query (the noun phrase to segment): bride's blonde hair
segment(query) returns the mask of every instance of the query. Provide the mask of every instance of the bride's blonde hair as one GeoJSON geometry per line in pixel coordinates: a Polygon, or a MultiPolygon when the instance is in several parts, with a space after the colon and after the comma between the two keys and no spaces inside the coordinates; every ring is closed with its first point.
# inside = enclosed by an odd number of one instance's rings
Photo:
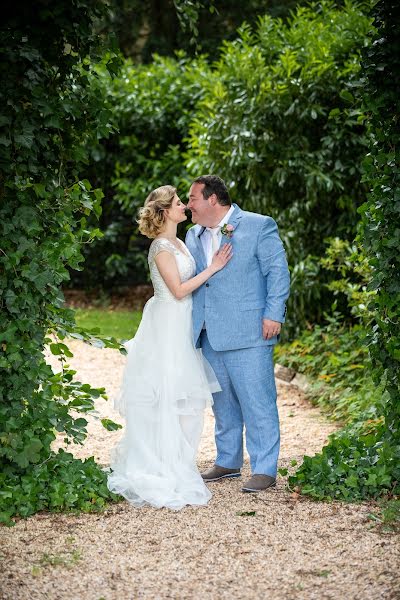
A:
{"type": "Polygon", "coordinates": [[[143,207],[139,210],[137,222],[139,226],[139,231],[148,238],[154,238],[163,230],[166,221],[165,212],[166,209],[171,208],[173,200],[176,194],[176,188],[170,185],[164,185],[153,190],[146,199],[143,207]]]}

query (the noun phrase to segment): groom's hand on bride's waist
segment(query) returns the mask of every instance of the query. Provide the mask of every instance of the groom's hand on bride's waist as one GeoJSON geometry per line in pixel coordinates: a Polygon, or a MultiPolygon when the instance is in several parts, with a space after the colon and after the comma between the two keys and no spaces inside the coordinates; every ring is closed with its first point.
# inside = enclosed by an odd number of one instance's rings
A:
{"type": "Polygon", "coordinates": [[[268,319],[263,319],[263,338],[266,339],[270,339],[274,337],[280,333],[281,329],[281,323],[279,322],[268,319]]]}

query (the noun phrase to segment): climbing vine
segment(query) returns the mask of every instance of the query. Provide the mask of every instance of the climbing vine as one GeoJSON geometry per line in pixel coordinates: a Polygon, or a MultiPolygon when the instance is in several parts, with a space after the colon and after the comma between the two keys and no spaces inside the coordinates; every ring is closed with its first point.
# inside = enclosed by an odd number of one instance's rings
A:
{"type": "MultiPolygon", "coordinates": [[[[92,458],[81,462],[65,450],[53,451],[52,445],[58,431],[64,433],[66,443],[82,443],[86,436],[87,421],[82,414],[92,411],[94,398],[104,395],[104,391],[76,381],[74,372],[67,364],[72,354],[63,340],[67,336],[83,339],[89,343],[119,348],[117,340],[103,340],[76,327],[72,310],[65,309],[60,287],[69,277],[67,267],[82,269],[81,247],[99,235],[99,231],[87,229],[87,218],[90,213],[100,214],[102,193],[79,176],[87,159],[86,146],[89,140],[109,135],[109,109],[96,91],[95,78],[91,76],[92,65],[101,60],[101,49],[93,32],[93,21],[100,16],[104,4],[99,1],[83,2],[71,0],[50,5],[46,2],[24,2],[7,9],[1,28],[1,86],[0,186],[0,520],[9,524],[13,515],[27,516],[40,509],[99,509],[111,496],[105,484],[105,474],[92,458]],[[46,362],[43,351],[46,345],[60,360],[60,372],[54,372],[46,362]]],[[[118,56],[109,54],[104,61],[112,73],[118,66],[118,56]]],[[[115,424],[105,421],[103,425],[113,428],[115,424]]]]}
{"type": "Polygon", "coordinates": [[[367,200],[360,208],[361,218],[358,241],[367,254],[371,268],[370,290],[376,292],[371,294],[368,307],[371,317],[368,324],[367,343],[372,361],[375,384],[383,387],[380,399],[360,420],[332,437],[321,453],[311,458],[307,456],[297,473],[289,479],[290,484],[299,487],[303,493],[319,498],[361,499],[372,496],[398,494],[400,490],[400,254],[400,184],[398,150],[400,134],[399,129],[399,101],[397,83],[400,71],[400,12],[395,0],[380,0],[373,9],[376,31],[372,44],[364,51],[362,90],[368,121],[370,150],[363,163],[363,179],[369,190],[367,200]]]}

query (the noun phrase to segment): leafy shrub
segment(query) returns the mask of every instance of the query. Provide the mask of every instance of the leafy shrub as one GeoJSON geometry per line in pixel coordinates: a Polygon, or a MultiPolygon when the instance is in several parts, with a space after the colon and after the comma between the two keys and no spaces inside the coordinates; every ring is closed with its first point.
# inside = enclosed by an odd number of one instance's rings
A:
{"type": "Polygon", "coordinates": [[[27,517],[41,510],[48,510],[54,512],[77,510],[85,512],[100,510],[115,496],[111,496],[106,484],[105,474],[95,462],[93,457],[82,461],[74,458],[70,453],[60,450],[58,454],[54,454],[40,464],[31,466],[30,470],[20,474],[15,472],[0,474],[0,508],[0,521],[8,524],[12,523],[11,517],[16,514],[22,517],[27,517]]]}
{"type": "Polygon", "coordinates": [[[175,58],[156,57],[151,65],[135,66],[126,61],[121,75],[112,82],[99,73],[103,96],[113,107],[113,124],[119,133],[91,149],[93,168],[88,170],[88,178],[105,191],[100,227],[105,236],[85,249],[87,269],[83,274],[73,275],[72,284],[83,286],[103,284],[107,287],[147,280],[145,253],[149,243],[138,235],[134,220],[137,210],[152,187],[169,182],[185,197],[191,177],[210,171],[218,172],[227,180],[234,198],[243,208],[272,215],[278,222],[288,253],[294,284],[284,333],[299,333],[307,322],[319,321],[332,302],[332,295],[324,284],[331,278],[327,271],[321,271],[318,260],[324,252],[324,238],[338,236],[350,240],[354,239],[358,207],[364,199],[365,187],[360,181],[360,164],[366,148],[364,116],[358,94],[361,48],[368,44],[370,20],[363,12],[363,5],[347,3],[341,8],[330,1],[298,9],[287,22],[267,16],[261,18],[257,27],[242,26],[236,41],[223,43],[220,60],[210,66],[204,58],[190,59],[180,52],[175,58]]]}
{"type": "Polygon", "coordinates": [[[211,61],[217,59],[221,39],[234,39],[238,27],[245,21],[256,22],[259,14],[269,13],[275,16],[286,16],[300,3],[306,4],[307,0],[270,0],[247,0],[245,4],[234,0],[219,0],[215,4],[213,0],[195,1],[182,0],[151,2],[143,2],[139,0],[108,0],[110,10],[101,24],[101,30],[110,31],[117,36],[119,46],[125,57],[136,58],[138,62],[149,63],[155,53],[162,55],[171,55],[177,47],[193,55],[197,52],[206,53],[211,61]]]}
{"type": "Polygon", "coordinates": [[[84,249],[86,268],[83,274],[71,273],[72,285],[87,287],[101,285],[107,288],[146,281],[148,277],[146,253],[150,242],[139,235],[135,220],[138,210],[151,190],[166,183],[176,186],[183,199],[187,193],[187,175],[183,155],[187,148],[186,140],[197,101],[203,92],[204,81],[209,75],[209,67],[203,58],[189,60],[181,51],[173,58],[155,56],[152,65],[137,66],[126,60],[118,78],[111,81],[105,68],[100,68],[93,80],[96,86],[101,86],[101,95],[108,104],[113,106],[112,122],[117,132],[109,138],[91,146],[92,167],[87,170],[88,178],[104,190],[103,211],[99,222],[104,237],[84,249]]]}
{"type": "MultiPolygon", "coordinates": [[[[82,443],[86,436],[86,420],[71,411],[88,412],[93,409],[93,399],[105,392],[74,380],[75,372],[66,365],[71,353],[63,341],[67,334],[94,344],[120,348],[115,340],[102,341],[75,326],[73,312],[64,308],[60,285],[69,278],[67,267],[80,269],[82,261],[81,247],[101,233],[87,229],[87,217],[92,211],[99,216],[102,193],[79,175],[87,158],[86,145],[98,136],[107,136],[109,132],[109,112],[95,86],[89,84],[90,60],[86,57],[92,52],[92,60],[99,60],[97,41],[92,34],[93,20],[101,13],[102,3],[59,2],[55,11],[49,11],[46,2],[18,4],[9,8],[1,30],[2,59],[0,63],[3,85],[0,92],[4,133],[0,139],[0,160],[2,171],[0,182],[0,454],[1,474],[0,517],[8,523],[13,515],[25,516],[43,507],[100,507],[103,498],[116,498],[105,490],[105,473],[92,461],[79,461],[67,453],[55,454],[50,447],[58,432],[64,432],[67,440],[82,443]],[[43,351],[46,343],[62,363],[62,371],[55,375],[45,361],[43,351]]],[[[116,58],[110,57],[107,66],[113,70],[116,58]]]]}
{"type": "Polygon", "coordinates": [[[382,391],[374,382],[371,375],[371,364],[366,343],[366,331],[359,325],[350,326],[343,322],[340,314],[334,311],[332,315],[326,315],[326,324],[314,326],[311,331],[305,331],[301,336],[291,343],[277,348],[277,356],[280,363],[293,368],[307,376],[309,382],[307,392],[313,402],[322,408],[333,418],[340,421],[350,421],[359,420],[361,415],[369,408],[375,406],[381,397],[382,391]]]}
{"type": "Polygon", "coordinates": [[[399,46],[400,32],[400,17],[396,2],[389,0],[375,4],[374,11],[377,31],[374,43],[364,54],[364,82],[365,106],[369,115],[368,124],[371,150],[364,162],[364,179],[370,190],[367,201],[360,209],[362,217],[358,240],[364,247],[371,271],[371,279],[366,310],[367,334],[366,338],[371,360],[371,374],[382,393],[365,416],[360,415],[359,420],[332,437],[321,453],[311,458],[305,457],[304,462],[295,475],[289,479],[290,485],[297,485],[303,493],[319,498],[361,499],[373,496],[400,494],[400,325],[398,308],[400,304],[400,266],[398,217],[400,213],[399,176],[397,151],[399,134],[396,116],[400,112],[396,78],[400,70],[399,46]]]}
{"type": "Polygon", "coordinates": [[[337,499],[352,501],[388,494],[399,493],[398,483],[400,476],[400,468],[399,453],[384,436],[384,424],[378,420],[365,420],[345,428],[338,433],[330,436],[328,444],[323,448],[322,452],[312,457],[305,456],[303,463],[294,476],[289,477],[289,485],[300,489],[301,493],[315,498],[328,500],[337,499]]]}
{"type": "MultiPolygon", "coordinates": [[[[346,421],[359,420],[364,410],[374,405],[381,395],[381,391],[372,378],[371,372],[372,366],[367,347],[367,324],[371,314],[367,307],[376,292],[368,289],[368,283],[371,277],[371,267],[362,249],[355,243],[351,244],[336,237],[326,240],[327,246],[325,256],[315,263],[318,274],[328,270],[333,278],[326,286],[336,297],[330,311],[324,314],[324,321],[320,324],[311,325],[293,342],[282,347],[278,346],[276,352],[280,361],[309,377],[309,394],[312,400],[337,420],[346,421]],[[338,305],[347,312],[347,318],[338,309],[338,305]]],[[[296,280],[292,286],[292,294],[296,292],[296,280]]]]}
{"type": "Polygon", "coordinates": [[[400,532],[400,499],[381,499],[377,504],[377,512],[372,512],[367,516],[378,525],[380,532],[400,532]]]}
{"type": "Polygon", "coordinates": [[[265,15],[254,32],[247,26],[242,27],[239,39],[223,46],[222,55],[209,79],[190,128],[190,146],[187,156],[187,167],[192,176],[202,172],[217,172],[223,174],[235,196],[244,208],[271,215],[277,220],[295,278],[297,265],[307,265],[302,272],[303,285],[289,300],[287,330],[297,334],[308,321],[314,322],[329,308],[331,297],[324,286],[325,280],[317,282],[313,269],[308,269],[311,256],[323,256],[325,238],[337,235],[350,240],[354,238],[357,220],[357,208],[364,200],[365,189],[361,180],[361,160],[366,150],[366,139],[361,100],[356,93],[360,76],[360,51],[369,42],[370,20],[359,5],[346,2],[343,8],[331,2],[322,2],[299,8],[287,23],[265,15]]]}

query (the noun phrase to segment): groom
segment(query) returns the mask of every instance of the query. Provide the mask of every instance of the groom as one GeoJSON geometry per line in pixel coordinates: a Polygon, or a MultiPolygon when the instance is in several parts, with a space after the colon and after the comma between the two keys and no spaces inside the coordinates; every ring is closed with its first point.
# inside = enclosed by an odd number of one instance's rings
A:
{"type": "Polygon", "coordinates": [[[210,264],[213,254],[223,244],[229,242],[233,245],[233,257],[224,269],[215,274],[202,286],[193,293],[193,324],[195,345],[200,347],[213,368],[223,391],[214,394],[215,435],[217,450],[215,464],[201,475],[206,482],[229,477],[238,477],[243,463],[243,426],[246,430],[246,444],[250,459],[252,476],[242,487],[243,492],[258,492],[275,485],[280,439],[273,361],[273,347],[277,342],[286,311],[285,303],[289,294],[289,273],[285,253],[275,221],[270,217],[243,211],[236,204],[232,204],[227,187],[222,179],[215,175],[206,175],[197,178],[190,187],[188,207],[192,214],[193,227],[187,232],[186,243],[196,262],[198,273],[210,264]]]}

